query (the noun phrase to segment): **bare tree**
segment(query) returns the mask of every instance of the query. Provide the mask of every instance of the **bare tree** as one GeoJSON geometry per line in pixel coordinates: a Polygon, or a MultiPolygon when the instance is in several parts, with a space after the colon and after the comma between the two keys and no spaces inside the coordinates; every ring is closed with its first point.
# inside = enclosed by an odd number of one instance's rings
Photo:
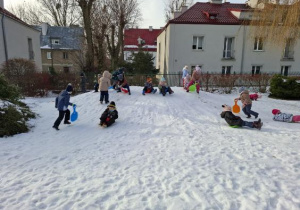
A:
{"type": "MultiPolygon", "coordinates": [[[[295,41],[300,38],[300,4],[299,0],[286,0],[276,1],[272,3],[266,0],[261,0],[255,5],[251,5],[255,8],[250,23],[251,27],[251,33],[252,37],[261,37],[267,42],[277,43],[278,44],[283,45],[291,40],[295,41]]],[[[247,21],[246,24],[250,24],[247,21]]]]}
{"type": "Polygon", "coordinates": [[[51,23],[50,19],[40,10],[38,5],[32,3],[24,2],[21,4],[19,4],[15,6],[11,6],[9,9],[10,13],[11,12],[23,21],[30,25],[38,25],[42,23],[42,22],[46,22],[51,23]]]}
{"type": "Polygon", "coordinates": [[[109,28],[111,34],[106,36],[108,46],[108,50],[111,57],[111,66],[113,70],[118,64],[124,60],[124,29],[126,25],[133,25],[137,24],[141,17],[141,13],[139,7],[138,0],[109,0],[107,4],[109,8],[108,10],[111,14],[112,20],[113,20],[109,28]]]}
{"type": "Polygon", "coordinates": [[[94,52],[92,26],[91,22],[91,18],[92,8],[95,1],[96,0],[76,0],[78,3],[80,8],[81,8],[83,19],[84,26],[86,37],[87,43],[86,62],[86,68],[89,70],[93,70],[94,68],[94,52]]]}
{"type": "Polygon", "coordinates": [[[54,23],[54,25],[61,26],[67,26],[78,23],[81,17],[79,8],[75,0],[37,0],[41,7],[40,7],[43,12],[48,15],[54,23]]]}
{"type": "Polygon", "coordinates": [[[166,22],[168,22],[171,18],[172,20],[172,14],[176,11],[178,11],[182,5],[183,5],[191,6],[193,4],[193,0],[166,0],[165,5],[166,5],[165,8],[165,14],[166,22]]]}

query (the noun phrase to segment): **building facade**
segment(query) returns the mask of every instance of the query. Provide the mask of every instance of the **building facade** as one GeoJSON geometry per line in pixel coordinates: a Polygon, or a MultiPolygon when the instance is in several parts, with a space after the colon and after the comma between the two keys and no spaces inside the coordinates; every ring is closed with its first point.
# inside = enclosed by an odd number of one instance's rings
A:
{"type": "Polygon", "coordinates": [[[154,58],[154,66],[156,66],[156,60],[157,46],[156,42],[158,34],[160,33],[161,29],[153,29],[150,25],[149,29],[138,29],[129,28],[125,29],[124,34],[124,60],[131,63],[134,53],[137,53],[139,50],[150,53],[154,58]]]}
{"type": "Polygon", "coordinates": [[[44,22],[41,26],[35,26],[41,32],[40,36],[40,40],[42,59],[42,70],[50,72],[53,68],[55,72],[61,72],[70,73],[68,72],[79,73],[82,69],[84,64],[83,57],[83,43],[84,33],[83,28],[77,26],[69,27],[51,26],[44,22]]]}
{"type": "Polygon", "coordinates": [[[158,48],[157,49],[157,63],[156,67],[162,73],[171,73],[180,72],[186,64],[191,71],[197,65],[201,66],[202,72],[229,74],[238,73],[248,74],[269,73],[280,73],[284,75],[300,74],[300,43],[293,40],[288,41],[285,46],[279,46],[275,43],[265,43],[263,38],[259,37],[251,37],[250,27],[243,24],[243,21],[251,19],[251,8],[246,4],[232,4],[228,2],[224,3],[220,1],[213,1],[204,3],[199,2],[195,4],[189,9],[183,8],[183,11],[175,14],[174,19],[170,20],[159,35],[157,39],[158,48]]]}
{"type": "Polygon", "coordinates": [[[20,58],[27,59],[32,61],[36,64],[37,68],[41,70],[42,68],[41,56],[39,36],[40,36],[40,32],[24,22],[8,11],[4,9],[4,5],[3,0],[0,0],[0,66],[4,62],[10,59],[16,58],[20,58]]]}

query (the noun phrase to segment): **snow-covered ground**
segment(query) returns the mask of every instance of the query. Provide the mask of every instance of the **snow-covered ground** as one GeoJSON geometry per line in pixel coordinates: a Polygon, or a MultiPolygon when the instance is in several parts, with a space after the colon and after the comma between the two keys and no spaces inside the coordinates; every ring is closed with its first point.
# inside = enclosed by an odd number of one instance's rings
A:
{"type": "MultiPolygon", "coordinates": [[[[220,116],[222,103],[233,105],[233,100],[238,94],[223,95],[200,92],[200,98],[194,93],[186,93],[180,88],[174,88],[175,94],[163,97],[159,94],[142,96],[140,87],[132,87],[132,96],[110,91],[110,100],[115,100],[120,117],[113,126],[105,129],[99,127],[99,117],[107,106],[99,104],[99,93],[86,93],[71,98],[71,102],[76,103],[80,118],[71,125],[60,125],[60,131],[53,130],[52,126],[59,113],[54,107],[54,98],[39,99],[31,98],[25,100],[40,117],[32,121],[35,126],[30,133],[0,139],[0,209],[12,210],[51,209],[58,210],[62,209],[141,210],[158,210],[245,209],[253,210],[266,209],[291,210],[300,209],[300,123],[291,124],[273,121],[271,111],[274,107],[285,112],[300,114],[300,102],[270,99],[265,95],[257,101],[253,102],[253,110],[258,112],[264,124],[262,130],[243,128],[238,129],[230,128],[220,116]]],[[[245,121],[245,116],[240,114],[245,121]]]]}

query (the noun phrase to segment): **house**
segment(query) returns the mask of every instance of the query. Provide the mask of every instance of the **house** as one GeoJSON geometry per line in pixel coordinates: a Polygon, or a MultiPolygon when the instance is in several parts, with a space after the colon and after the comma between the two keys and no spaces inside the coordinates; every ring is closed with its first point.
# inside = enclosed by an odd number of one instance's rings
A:
{"type": "Polygon", "coordinates": [[[40,36],[40,40],[42,59],[42,67],[43,71],[48,71],[50,72],[52,68],[57,72],[62,72],[69,73],[67,72],[79,73],[82,69],[84,64],[83,57],[83,46],[84,32],[83,28],[76,26],[67,27],[55,26],[51,26],[46,23],[42,23],[41,26],[35,26],[41,32],[40,36]]]}
{"type": "Polygon", "coordinates": [[[125,28],[124,37],[124,60],[128,62],[132,61],[132,57],[133,53],[137,53],[140,50],[144,52],[147,52],[153,55],[154,59],[154,65],[156,65],[156,58],[157,46],[156,41],[157,37],[161,30],[162,29],[153,29],[151,25],[148,29],[141,29],[135,28],[137,29],[131,28],[125,28]]]}
{"type": "Polygon", "coordinates": [[[39,36],[39,31],[30,26],[5,9],[4,8],[4,1],[0,0],[0,66],[4,62],[10,59],[17,58],[22,58],[27,59],[33,61],[36,65],[38,69],[42,69],[39,36]]]}
{"type": "Polygon", "coordinates": [[[188,9],[184,5],[180,11],[174,13],[174,18],[169,21],[159,35],[157,39],[158,46],[157,53],[157,62],[156,67],[162,73],[179,73],[186,64],[191,71],[197,65],[201,66],[203,72],[228,74],[239,73],[247,74],[270,73],[281,73],[285,75],[300,73],[300,43],[291,40],[287,42],[286,47],[281,47],[274,43],[265,44],[263,37],[251,37],[250,26],[243,24],[243,21],[251,19],[252,15],[251,7],[247,4],[234,4],[220,0],[213,0],[209,2],[198,2],[188,9]]]}

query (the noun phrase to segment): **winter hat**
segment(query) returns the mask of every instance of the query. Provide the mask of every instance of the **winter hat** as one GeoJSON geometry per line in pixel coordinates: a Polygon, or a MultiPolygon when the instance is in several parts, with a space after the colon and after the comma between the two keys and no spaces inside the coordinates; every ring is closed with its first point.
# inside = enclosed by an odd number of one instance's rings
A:
{"type": "Polygon", "coordinates": [[[246,88],[242,86],[242,87],[239,88],[239,93],[241,93],[246,90],[246,88]]]}
{"type": "Polygon", "coordinates": [[[281,110],[275,109],[273,109],[272,112],[273,115],[275,115],[281,112],[279,111],[281,110]]]}
{"type": "Polygon", "coordinates": [[[106,107],[111,107],[115,108],[115,102],[113,101],[111,101],[109,105],[106,107]]]}
{"type": "Polygon", "coordinates": [[[147,82],[153,81],[152,80],[152,78],[151,77],[147,77],[147,82]]]}
{"type": "Polygon", "coordinates": [[[164,77],[163,77],[159,80],[163,82],[164,81],[166,81],[164,77]]]}
{"type": "Polygon", "coordinates": [[[187,64],[185,67],[184,65],[184,69],[188,69],[188,68],[187,64]]]}
{"type": "Polygon", "coordinates": [[[223,106],[222,104],[223,110],[224,111],[231,111],[231,107],[225,104],[223,106]]]}
{"type": "Polygon", "coordinates": [[[72,92],[73,90],[73,88],[70,82],[67,86],[66,91],[68,92],[72,92]]]}

